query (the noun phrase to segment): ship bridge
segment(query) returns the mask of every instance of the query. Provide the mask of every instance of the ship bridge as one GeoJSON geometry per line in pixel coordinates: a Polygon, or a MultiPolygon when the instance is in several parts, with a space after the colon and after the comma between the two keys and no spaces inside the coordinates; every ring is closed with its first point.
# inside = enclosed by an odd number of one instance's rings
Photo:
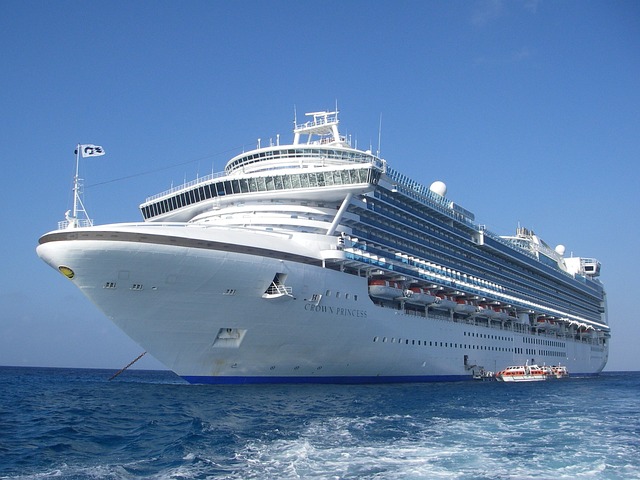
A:
{"type": "Polygon", "coordinates": [[[341,137],[339,133],[338,126],[339,122],[338,117],[338,111],[330,112],[321,111],[319,112],[312,112],[304,114],[313,118],[313,120],[302,124],[296,124],[294,130],[294,145],[300,144],[301,136],[307,134],[307,139],[306,144],[317,144],[338,143],[344,146],[349,146],[345,137],[341,137]]]}

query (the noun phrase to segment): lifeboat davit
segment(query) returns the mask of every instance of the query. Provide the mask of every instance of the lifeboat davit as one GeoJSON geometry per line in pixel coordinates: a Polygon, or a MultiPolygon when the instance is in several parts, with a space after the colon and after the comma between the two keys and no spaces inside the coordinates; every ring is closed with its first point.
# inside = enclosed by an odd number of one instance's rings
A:
{"type": "Polygon", "coordinates": [[[393,300],[403,296],[403,290],[401,286],[396,282],[389,281],[385,280],[370,280],[369,285],[369,294],[373,297],[382,299],[393,300]]]}
{"type": "Polygon", "coordinates": [[[417,287],[412,287],[404,292],[406,298],[406,302],[415,305],[430,305],[435,303],[439,301],[439,298],[432,294],[427,290],[417,287]]]}

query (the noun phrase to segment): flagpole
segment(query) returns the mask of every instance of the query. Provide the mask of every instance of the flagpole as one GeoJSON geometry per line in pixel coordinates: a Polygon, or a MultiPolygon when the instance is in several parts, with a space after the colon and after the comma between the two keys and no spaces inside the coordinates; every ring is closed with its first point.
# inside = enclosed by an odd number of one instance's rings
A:
{"type": "Polygon", "coordinates": [[[75,151],[76,157],[75,173],[73,181],[73,211],[68,210],[65,214],[65,221],[59,223],[59,229],[70,228],[89,227],[93,226],[93,221],[89,218],[81,197],[82,191],[82,181],[79,176],[79,164],[80,158],[101,156],[105,154],[104,149],[100,146],[89,144],[78,144],[75,151]],[[77,217],[82,213],[86,217],[81,220],[77,217]]]}
{"type": "Polygon", "coordinates": [[[77,226],[77,221],[78,207],[77,207],[79,192],[79,162],[80,148],[80,144],[77,144],[77,147],[75,151],[76,155],[76,161],[74,181],[73,188],[73,194],[74,198],[73,205],[73,212],[72,216],[73,228],[77,226]]]}

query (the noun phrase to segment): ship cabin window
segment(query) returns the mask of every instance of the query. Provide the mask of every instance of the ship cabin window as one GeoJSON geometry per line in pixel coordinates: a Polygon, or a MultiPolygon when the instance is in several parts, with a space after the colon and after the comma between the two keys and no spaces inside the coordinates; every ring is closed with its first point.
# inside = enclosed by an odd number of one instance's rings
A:
{"type": "Polygon", "coordinates": [[[331,295],[331,291],[330,290],[326,290],[326,295],[327,297],[331,295]]]}
{"type": "Polygon", "coordinates": [[[357,301],[358,299],[358,295],[356,294],[354,294],[354,301],[357,301]]]}

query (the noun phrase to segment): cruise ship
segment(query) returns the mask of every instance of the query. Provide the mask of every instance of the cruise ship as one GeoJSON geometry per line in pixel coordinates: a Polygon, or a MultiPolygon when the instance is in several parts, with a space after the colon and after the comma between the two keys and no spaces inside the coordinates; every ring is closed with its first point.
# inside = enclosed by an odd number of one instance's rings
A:
{"type": "Polygon", "coordinates": [[[348,139],[340,134],[337,110],[308,113],[304,123],[294,121],[293,142],[280,145],[280,139],[229,159],[221,173],[209,175],[149,197],[140,206],[143,222],[96,225],[70,214],[58,228],[40,237],[36,254],[70,281],[114,323],[151,355],[189,382],[211,384],[276,383],[366,383],[470,380],[515,364],[562,365],[574,376],[599,374],[607,362],[610,336],[604,287],[598,279],[602,265],[594,258],[566,256],[563,245],[552,248],[530,229],[518,227],[514,235],[499,236],[475,221],[474,214],[448,198],[445,184],[437,179],[428,187],[391,167],[379,154],[353,147],[348,139]]]}

